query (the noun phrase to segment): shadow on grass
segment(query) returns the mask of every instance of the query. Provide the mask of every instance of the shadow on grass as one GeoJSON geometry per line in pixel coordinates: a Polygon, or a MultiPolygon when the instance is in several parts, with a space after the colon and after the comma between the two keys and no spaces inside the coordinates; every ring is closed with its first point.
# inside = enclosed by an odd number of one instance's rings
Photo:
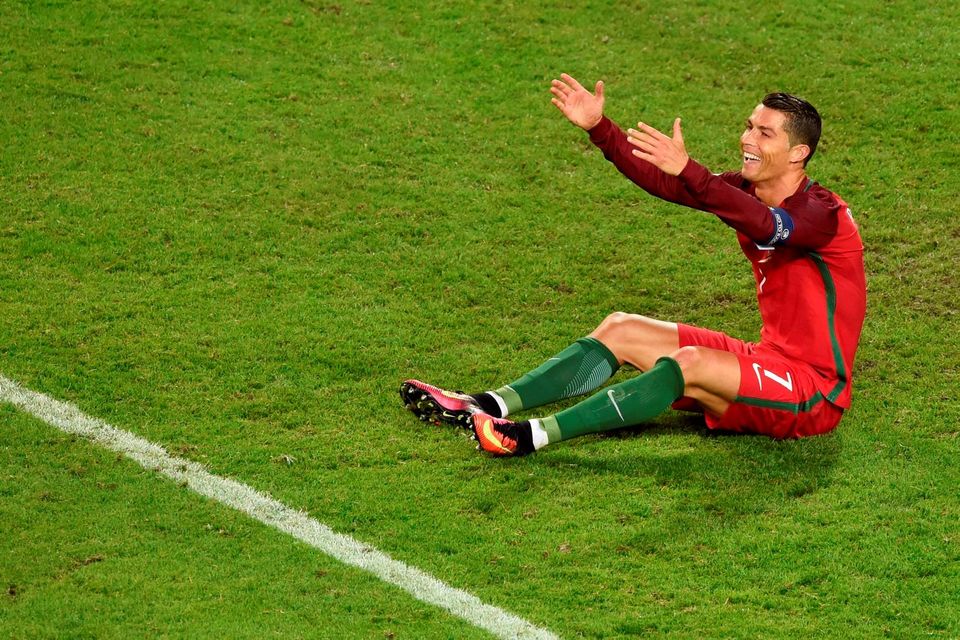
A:
{"type": "Polygon", "coordinates": [[[738,511],[764,510],[773,502],[802,498],[830,485],[841,448],[841,440],[835,433],[805,439],[777,441],[764,436],[712,432],[707,430],[700,415],[675,413],[663,416],[653,424],[628,428],[565,443],[531,458],[544,467],[576,467],[598,474],[613,474],[652,479],[655,484],[690,491],[708,503],[738,511]],[[637,447],[636,439],[649,440],[649,446],[637,447]]]}

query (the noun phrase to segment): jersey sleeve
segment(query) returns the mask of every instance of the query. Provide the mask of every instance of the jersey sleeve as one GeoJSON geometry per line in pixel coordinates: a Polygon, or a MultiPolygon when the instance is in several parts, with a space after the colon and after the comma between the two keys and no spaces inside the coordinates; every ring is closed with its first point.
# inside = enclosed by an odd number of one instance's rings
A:
{"type": "Polygon", "coordinates": [[[836,233],[841,205],[827,190],[821,188],[809,189],[793,195],[784,200],[779,207],[769,207],[752,195],[710,172],[691,158],[679,177],[688,191],[700,204],[700,208],[714,213],[727,224],[745,235],[757,244],[766,246],[783,245],[806,249],[816,249],[826,244],[836,233]]]}
{"type": "Polygon", "coordinates": [[[589,131],[590,140],[602,151],[605,158],[613,164],[627,178],[652,195],[671,202],[694,208],[699,208],[697,199],[689,192],[684,184],[679,178],[665,173],[650,163],[637,157],[632,154],[633,146],[628,142],[626,133],[604,115],[598,124],[589,131]]]}
{"type": "Polygon", "coordinates": [[[815,249],[827,243],[836,234],[840,204],[824,189],[813,189],[788,197],[780,207],[768,207],[745,189],[749,186],[738,172],[713,174],[691,158],[679,176],[671,176],[650,163],[633,155],[633,146],[628,142],[626,133],[605,115],[598,124],[589,131],[590,139],[624,176],[652,195],[671,202],[715,214],[725,223],[743,234],[759,245],[787,245],[799,248],[815,249]]]}
{"type": "Polygon", "coordinates": [[[782,234],[782,230],[786,228],[787,222],[783,217],[784,213],[792,218],[789,222],[793,227],[791,234],[778,240],[781,244],[808,249],[819,249],[832,240],[837,234],[841,216],[846,206],[827,190],[816,185],[809,190],[792,196],[784,201],[782,208],[773,208],[772,212],[777,222],[777,233],[782,234]]]}

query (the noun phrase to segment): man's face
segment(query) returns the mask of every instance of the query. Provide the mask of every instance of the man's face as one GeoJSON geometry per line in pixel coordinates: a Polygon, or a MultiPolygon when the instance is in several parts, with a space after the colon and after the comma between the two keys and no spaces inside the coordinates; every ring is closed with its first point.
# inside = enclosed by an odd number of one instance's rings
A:
{"type": "Polygon", "coordinates": [[[791,161],[797,158],[802,162],[804,155],[803,150],[794,148],[792,153],[789,137],[784,128],[787,116],[783,113],[760,104],[754,110],[746,123],[745,130],[740,139],[740,145],[742,153],[742,177],[754,183],[777,178],[786,173],[791,168],[791,161]]]}

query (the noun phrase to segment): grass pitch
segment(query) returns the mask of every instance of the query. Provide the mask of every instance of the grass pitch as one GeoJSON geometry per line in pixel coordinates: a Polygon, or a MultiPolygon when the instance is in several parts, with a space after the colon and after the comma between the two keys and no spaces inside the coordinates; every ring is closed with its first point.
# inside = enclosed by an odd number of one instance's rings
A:
{"type": "MultiPolygon", "coordinates": [[[[942,2],[886,4],[859,1],[838,5],[667,2],[654,9],[603,4],[576,9],[521,3],[406,5],[359,2],[111,3],[8,2],[0,6],[0,205],[0,373],[266,492],[340,530],[566,637],[956,637],[960,570],[957,372],[958,157],[955,59],[960,51],[960,18],[942,2]],[[749,339],[758,331],[752,280],[731,232],[711,217],[652,200],[623,179],[549,103],[548,82],[562,71],[607,84],[607,113],[625,127],[641,118],[664,129],[680,114],[690,154],[716,171],[735,166],[740,123],[766,91],[802,94],[821,110],[826,128],[810,174],[851,203],[867,247],[869,310],[855,373],[855,403],[834,435],[795,442],[706,435],[695,419],[669,414],[644,427],[562,444],[520,461],[485,459],[459,434],[419,425],[400,406],[395,387],[410,375],[470,391],[503,384],[592,329],[609,311],[622,310],[709,326],[749,339]]],[[[0,634],[6,637],[484,637],[483,633],[279,534],[6,407],[0,409],[0,634]]]]}

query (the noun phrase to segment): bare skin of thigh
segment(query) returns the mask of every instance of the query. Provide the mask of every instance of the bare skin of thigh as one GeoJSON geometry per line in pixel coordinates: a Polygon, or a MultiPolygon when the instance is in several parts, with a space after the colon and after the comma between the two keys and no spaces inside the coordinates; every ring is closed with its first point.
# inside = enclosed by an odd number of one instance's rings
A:
{"type": "Polygon", "coordinates": [[[740,369],[737,356],[729,352],[694,346],[680,347],[678,329],[676,323],[662,321],[635,314],[617,312],[608,316],[590,335],[604,344],[617,358],[621,364],[629,364],[642,371],[650,369],[660,357],[668,356],[677,361],[683,373],[685,385],[684,395],[697,401],[705,410],[717,415],[722,415],[736,397],[740,383],[740,369]]]}

